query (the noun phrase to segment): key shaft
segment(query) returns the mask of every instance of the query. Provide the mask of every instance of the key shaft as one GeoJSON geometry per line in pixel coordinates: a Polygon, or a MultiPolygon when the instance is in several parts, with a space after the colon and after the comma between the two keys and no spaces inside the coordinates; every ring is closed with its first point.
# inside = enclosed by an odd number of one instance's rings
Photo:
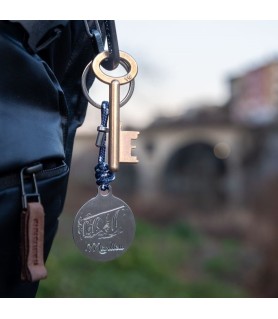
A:
{"type": "Polygon", "coordinates": [[[116,171],[119,169],[120,139],[120,84],[117,80],[113,80],[110,85],[109,88],[110,111],[109,116],[109,149],[108,154],[109,166],[111,171],[116,171]]]}

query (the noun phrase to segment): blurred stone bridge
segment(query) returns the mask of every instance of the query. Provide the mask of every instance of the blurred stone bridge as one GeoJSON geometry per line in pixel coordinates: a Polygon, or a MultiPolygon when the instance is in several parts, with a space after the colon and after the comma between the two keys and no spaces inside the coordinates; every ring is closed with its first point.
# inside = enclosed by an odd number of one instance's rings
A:
{"type": "MultiPolygon", "coordinates": [[[[150,126],[141,132],[138,139],[133,144],[137,146],[134,152],[138,157],[140,164],[121,164],[115,185],[117,192],[135,194],[146,203],[169,198],[188,198],[194,205],[202,204],[206,205],[225,202],[241,205],[245,201],[247,191],[256,186],[262,179],[277,173],[278,143],[278,133],[275,125],[258,126],[241,124],[230,121],[225,113],[211,111],[207,113],[202,113],[197,116],[189,117],[163,118],[156,121],[150,126]]],[[[88,177],[88,170],[83,172],[83,168],[92,166],[96,161],[96,155],[92,159],[94,137],[79,136],[75,144],[75,161],[78,165],[78,173],[76,177],[92,185],[93,176],[88,177]]]]}

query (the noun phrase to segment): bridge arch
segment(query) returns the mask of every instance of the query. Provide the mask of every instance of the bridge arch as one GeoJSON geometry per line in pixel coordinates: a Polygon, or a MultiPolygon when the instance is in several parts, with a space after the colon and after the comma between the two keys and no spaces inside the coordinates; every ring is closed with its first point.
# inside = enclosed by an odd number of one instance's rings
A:
{"type": "Polygon", "coordinates": [[[206,142],[199,140],[177,147],[175,151],[170,155],[166,163],[162,176],[163,180],[161,184],[167,193],[185,196],[194,204],[205,204],[219,202],[225,199],[225,190],[223,187],[223,181],[227,174],[227,160],[223,158],[219,158],[215,152],[215,145],[211,143],[206,142]]]}

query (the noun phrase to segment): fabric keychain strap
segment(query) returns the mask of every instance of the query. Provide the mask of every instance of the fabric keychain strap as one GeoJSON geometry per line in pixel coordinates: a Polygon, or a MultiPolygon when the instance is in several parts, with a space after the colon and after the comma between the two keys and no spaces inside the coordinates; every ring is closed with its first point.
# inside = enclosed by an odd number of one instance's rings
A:
{"type": "Polygon", "coordinates": [[[27,210],[22,210],[21,225],[21,255],[22,259],[21,276],[21,280],[33,282],[43,279],[47,277],[47,271],[44,264],[44,246],[43,248],[44,240],[44,215],[45,215],[43,207],[40,202],[28,202],[27,205],[27,210]]]}

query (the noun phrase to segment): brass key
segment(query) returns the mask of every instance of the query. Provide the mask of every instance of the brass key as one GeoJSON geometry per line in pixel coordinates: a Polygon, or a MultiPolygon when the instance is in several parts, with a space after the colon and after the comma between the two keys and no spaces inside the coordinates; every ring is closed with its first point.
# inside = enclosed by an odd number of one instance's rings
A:
{"type": "MultiPolygon", "coordinates": [[[[110,105],[109,120],[109,137],[108,160],[109,166],[111,171],[117,171],[119,168],[119,163],[124,157],[124,162],[128,157],[132,163],[137,158],[131,156],[131,143],[121,142],[120,135],[121,137],[120,126],[120,85],[126,84],[132,81],[135,77],[137,75],[138,69],[136,61],[129,55],[123,51],[119,51],[120,55],[120,60],[124,62],[123,65],[128,65],[128,72],[126,75],[119,77],[112,77],[104,73],[100,68],[102,61],[109,57],[109,51],[104,51],[97,55],[92,64],[93,71],[95,75],[98,79],[104,83],[109,84],[109,101],[110,105]],[[124,153],[119,151],[121,148],[125,148],[129,146],[129,150],[124,154],[130,154],[130,156],[119,156],[124,153]]],[[[129,140],[137,138],[130,137],[129,140]]]]}

